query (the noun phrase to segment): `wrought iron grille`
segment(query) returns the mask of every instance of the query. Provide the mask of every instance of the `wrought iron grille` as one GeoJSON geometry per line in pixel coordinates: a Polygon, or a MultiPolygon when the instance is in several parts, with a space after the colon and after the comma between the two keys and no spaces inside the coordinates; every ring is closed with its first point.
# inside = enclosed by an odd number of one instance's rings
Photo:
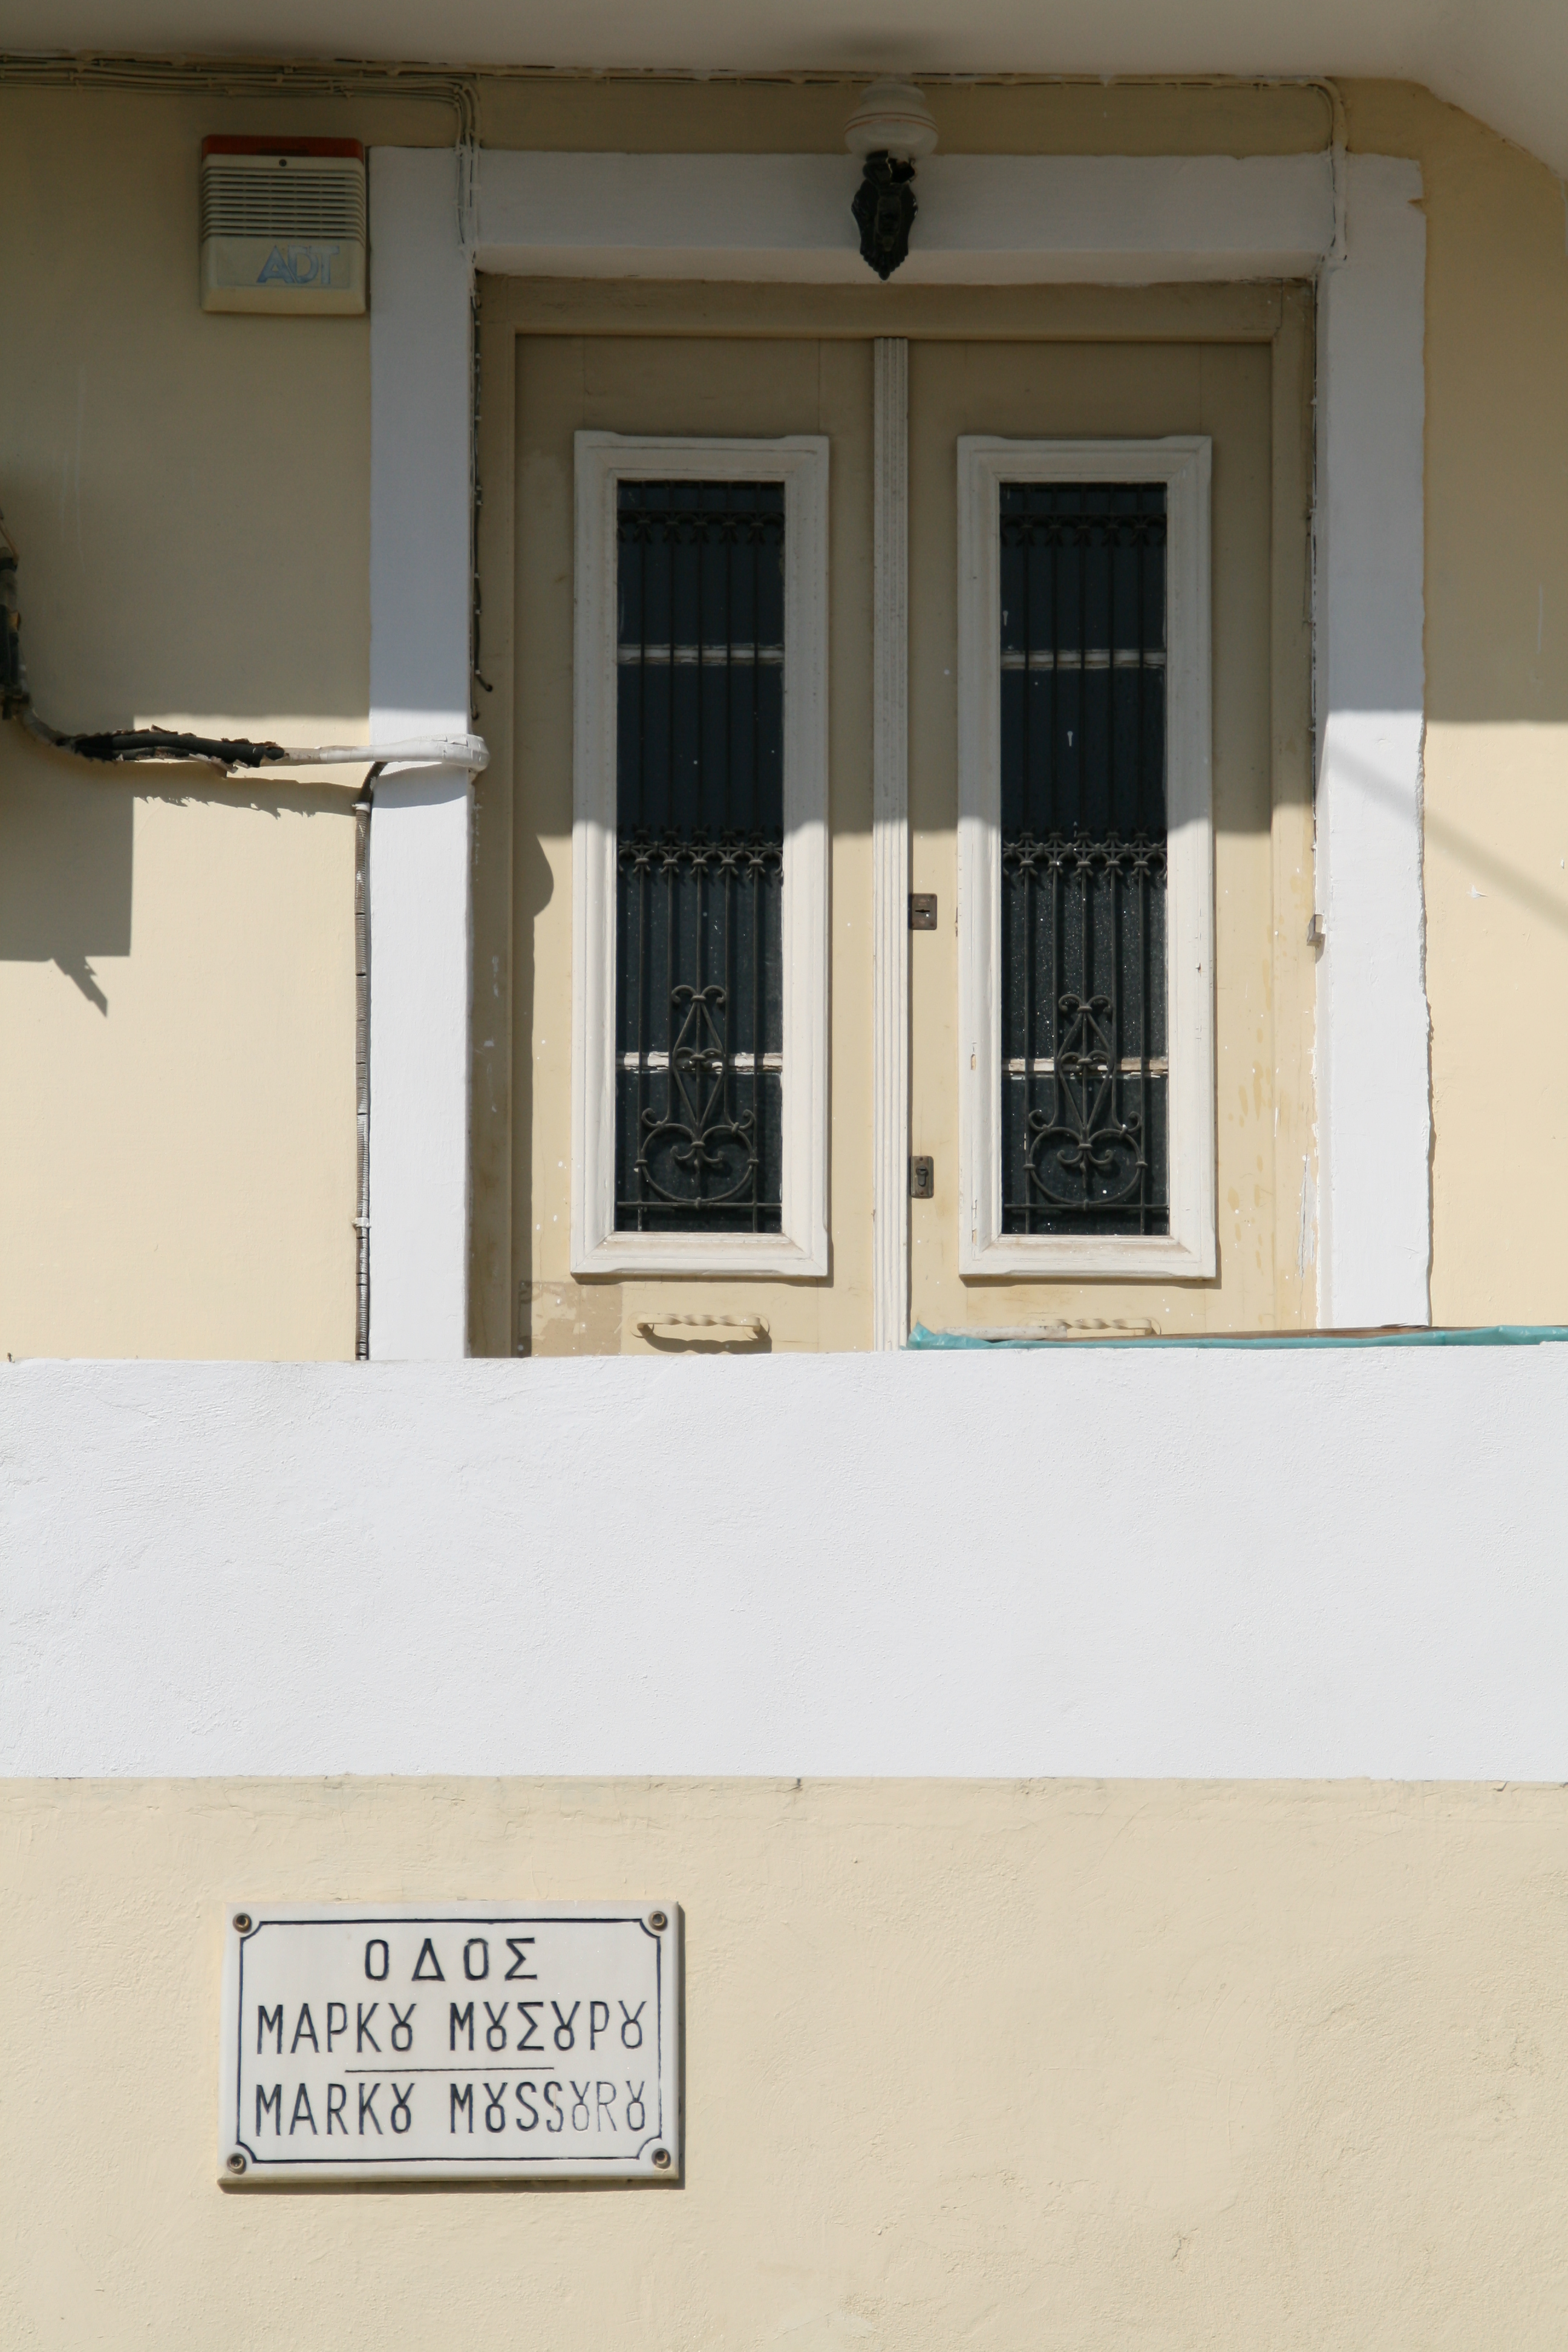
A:
{"type": "Polygon", "coordinates": [[[1018,483],[1001,486],[1002,1230],[1014,1235],[1155,1234],[1169,1232],[1165,739],[1166,497],[1162,485],[1018,483]]]}
{"type": "Polygon", "coordinates": [[[782,1221],[784,488],[777,482],[621,482],[617,508],[617,974],[616,1024],[616,1229],[663,1233],[779,1233],[782,1221]]]}

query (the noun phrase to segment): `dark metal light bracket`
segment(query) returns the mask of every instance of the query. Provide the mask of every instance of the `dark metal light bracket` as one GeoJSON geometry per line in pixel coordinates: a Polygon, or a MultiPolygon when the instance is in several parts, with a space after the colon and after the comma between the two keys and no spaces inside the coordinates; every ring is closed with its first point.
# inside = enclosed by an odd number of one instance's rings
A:
{"type": "Polygon", "coordinates": [[[861,256],[884,283],[908,257],[910,235],[918,209],[913,185],[914,164],[881,151],[865,156],[862,180],[852,202],[852,212],[859,231],[861,256]]]}

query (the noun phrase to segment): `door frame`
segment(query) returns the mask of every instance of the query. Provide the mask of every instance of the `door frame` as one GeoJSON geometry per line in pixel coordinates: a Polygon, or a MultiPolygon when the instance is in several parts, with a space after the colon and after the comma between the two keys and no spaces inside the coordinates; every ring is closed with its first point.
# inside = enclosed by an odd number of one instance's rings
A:
{"type": "MultiPolygon", "coordinates": [[[[1319,906],[1329,917],[1318,989],[1318,1163],[1304,1164],[1301,1256],[1315,1272],[1319,1321],[1426,1322],[1430,1240],[1426,1005],[1422,961],[1421,813],[1425,233],[1419,166],[1396,158],[1321,157],[947,157],[922,165],[922,223],[907,279],[884,290],[882,335],[897,337],[900,298],[927,283],[1048,288],[1316,277],[1319,339],[1314,672],[1319,906]]],[[[430,705],[468,719],[474,470],[489,436],[475,436],[469,305],[477,271],[532,278],[705,279],[778,288],[864,285],[847,209],[855,165],[836,156],[574,156],[489,151],[460,163],[449,151],[373,149],[370,164],[376,276],[372,320],[372,724],[406,708],[412,677],[430,705]]],[[[494,1320],[496,1274],[481,1245],[470,1276],[469,1071],[481,1083],[495,1046],[469,1041],[470,898],[424,887],[434,845],[451,872],[473,873],[469,794],[440,774],[379,797],[372,826],[372,1084],[376,1113],[371,1178],[373,1355],[510,1351],[510,1269],[503,1324],[494,1320]],[[461,1070],[464,1118],[429,1108],[448,1103],[461,1070]]],[[[878,990],[879,1200],[903,1176],[891,1068],[908,1056],[908,991],[878,990]]],[[[875,935],[884,964],[903,939],[896,856],[877,858],[875,935]]],[[[899,1318],[885,1293],[897,1253],[879,1247],[878,1344],[897,1344],[899,1318]]],[[[898,824],[896,759],[878,774],[878,812],[898,824]]],[[[898,734],[890,707],[880,732],[885,748],[898,734]]],[[[487,694],[479,729],[498,734],[487,694]]]]}

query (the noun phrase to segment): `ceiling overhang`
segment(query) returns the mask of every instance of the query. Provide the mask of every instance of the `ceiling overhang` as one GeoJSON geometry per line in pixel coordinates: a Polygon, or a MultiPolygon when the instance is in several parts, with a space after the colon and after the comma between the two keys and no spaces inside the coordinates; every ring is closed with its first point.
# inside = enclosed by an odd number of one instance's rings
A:
{"type": "Polygon", "coordinates": [[[848,13],[837,0],[10,0],[5,36],[7,52],[100,50],[151,56],[394,58],[434,64],[689,73],[902,72],[922,74],[1386,78],[1420,82],[1568,174],[1568,5],[1551,0],[1188,0],[1177,10],[1165,0],[1059,0],[1049,9],[1021,0],[862,0],[848,13]]]}

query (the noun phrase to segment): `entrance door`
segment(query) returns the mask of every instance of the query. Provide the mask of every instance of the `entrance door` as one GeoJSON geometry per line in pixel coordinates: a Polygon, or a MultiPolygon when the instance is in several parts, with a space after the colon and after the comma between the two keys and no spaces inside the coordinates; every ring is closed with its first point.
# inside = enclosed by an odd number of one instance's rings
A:
{"type": "Polygon", "coordinates": [[[1300,1321],[1309,1284],[1311,845],[1306,724],[1308,298],[1289,289],[910,289],[487,288],[486,413],[510,395],[510,436],[486,466],[514,470],[509,546],[486,524],[484,611],[506,614],[510,673],[479,811],[475,993],[509,1051],[476,1066],[476,1310],[482,1343],[542,1352],[869,1348],[879,1327],[971,1332],[1253,1329],[1300,1321]],[[878,500],[900,502],[908,533],[908,853],[922,928],[893,928],[873,819],[873,700],[889,690],[873,547],[878,500]],[[906,959],[909,1133],[888,1136],[887,961],[890,938],[906,959]],[[874,397],[874,339],[908,341],[908,480],[874,397]],[[876,1219],[909,1176],[908,1261],[877,1248],[876,1219]]]}
{"type": "Polygon", "coordinates": [[[513,1179],[520,1343],[531,1350],[859,1349],[869,1345],[870,602],[871,359],[866,340],[555,334],[520,338],[517,358],[517,903],[519,907],[513,1179]]]}
{"type": "MultiPolygon", "coordinates": [[[[1275,1017],[1276,770],[1271,687],[1273,347],[1267,343],[929,341],[910,346],[910,807],[914,887],[936,895],[939,929],[912,940],[911,1149],[932,1161],[932,1193],[911,1202],[911,1318],[935,1329],[1031,1325],[1070,1331],[1269,1328],[1293,1312],[1278,1281],[1276,1227],[1295,1212],[1302,1165],[1298,1118],[1288,1116],[1289,1161],[1279,1171],[1275,1017]]],[[[1310,846],[1299,828],[1289,922],[1304,969],[1310,846]]]]}

